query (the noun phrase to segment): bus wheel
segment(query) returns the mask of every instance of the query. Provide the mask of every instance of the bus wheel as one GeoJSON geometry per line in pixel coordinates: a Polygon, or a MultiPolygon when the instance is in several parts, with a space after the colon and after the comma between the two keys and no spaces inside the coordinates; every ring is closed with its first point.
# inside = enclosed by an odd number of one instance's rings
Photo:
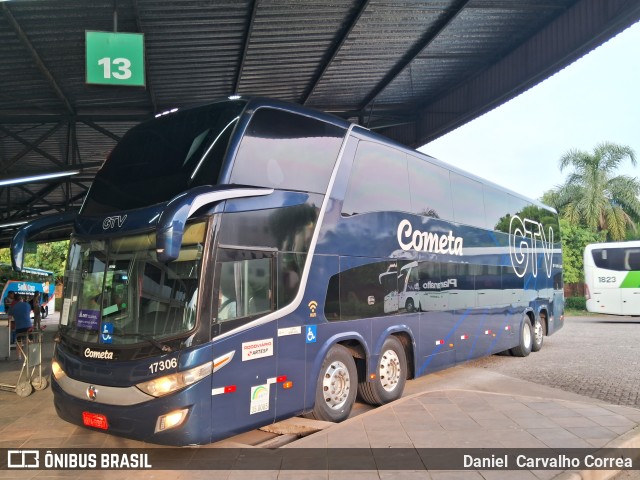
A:
{"type": "Polygon", "coordinates": [[[390,336],[385,341],[382,348],[379,362],[376,377],[373,381],[368,381],[364,377],[358,386],[358,391],[363,400],[372,405],[380,405],[385,404],[400,398],[403,392],[406,380],[407,366],[405,351],[400,341],[395,336],[390,336]]]}
{"type": "Polygon", "coordinates": [[[543,345],[544,335],[544,328],[540,318],[536,317],[533,328],[533,335],[531,351],[535,352],[540,351],[543,345]]]}
{"type": "Polygon", "coordinates": [[[340,345],[333,345],[329,351],[322,364],[317,383],[314,408],[311,415],[318,420],[337,422],[347,419],[354,403],[357,391],[357,372],[354,360],[347,349],[340,345]]]}
{"type": "Polygon", "coordinates": [[[524,357],[528,356],[531,351],[533,339],[531,323],[529,317],[527,316],[522,323],[522,327],[520,333],[520,341],[518,346],[513,348],[510,350],[512,355],[518,357],[524,357]]]}
{"type": "Polygon", "coordinates": [[[408,298],[410,299],[407,299],[405,306],[407,312],[413,312],[415,311],[415,307],[414,302],[412,298],[408,298]]]}

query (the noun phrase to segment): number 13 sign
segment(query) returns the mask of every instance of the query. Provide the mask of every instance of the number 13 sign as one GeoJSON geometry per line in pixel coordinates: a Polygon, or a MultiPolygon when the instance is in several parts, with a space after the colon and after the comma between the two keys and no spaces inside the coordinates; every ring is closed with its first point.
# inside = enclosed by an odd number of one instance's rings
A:
{"type": "Polygon", "coordinates": [[[86,84],[99,84],[137,86],[145,86],[144,59],[144,34],[85,31],[86,51],[86,84]]]}

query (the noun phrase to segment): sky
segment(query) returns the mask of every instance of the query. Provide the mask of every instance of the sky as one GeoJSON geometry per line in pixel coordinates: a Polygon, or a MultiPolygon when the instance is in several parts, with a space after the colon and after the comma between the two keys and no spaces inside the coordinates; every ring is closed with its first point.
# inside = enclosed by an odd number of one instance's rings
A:
{"type": "MultiPolygon", "coordinates": [[[[560,173],[559,160],[567,150],[576,149],[590,152],[601,142],[611,142],[632,147],[640,166],[640,57],[638,50],[640,43],[640,21],[559,72],[505,104],[420,148],[419,150],[462,169],[533,198],[538,199],[548,190],[564,182],[569,170],[560,173]]],[[[640,167],[634,167],[626,160],[617,173],[640,177],[640,167]]]]}

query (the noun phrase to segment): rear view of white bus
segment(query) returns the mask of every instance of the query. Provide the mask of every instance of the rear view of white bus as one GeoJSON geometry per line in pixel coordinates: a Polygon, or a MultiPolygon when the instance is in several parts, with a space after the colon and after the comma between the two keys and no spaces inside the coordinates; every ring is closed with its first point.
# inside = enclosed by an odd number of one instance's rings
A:
{"type": "Polygon", "coordinates": [[[640,315],[640,241],[631,241],[629,242],[619,242],[592,244],[587,246],[584,253],[585,291],[587,311],[591,312],[620,315],[640,315]]]}

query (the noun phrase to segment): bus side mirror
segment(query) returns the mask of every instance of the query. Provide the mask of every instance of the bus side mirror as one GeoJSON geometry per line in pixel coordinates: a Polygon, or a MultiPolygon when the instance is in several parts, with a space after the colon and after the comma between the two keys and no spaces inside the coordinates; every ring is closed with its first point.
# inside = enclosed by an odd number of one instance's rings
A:
{"type": "Polygon", "coordinates": [[[22,226],[16,233],[12,239],[11,244],[11,260],[13,269],[18,272],[22,271],[25,251],[25,247],[27,240],[46,230],[55,229],[60,231],[60,238],[65,238],[70,232],[78,213],[74,212],[67,212],[62,214],[57,214],[38,218],[22,226]]]}
{"type": "Polygon", "coordinates": [[[186,222],[196,211],[205,206],[209,206],[220,201],[235,198],[262,196],[271,194],[275,190],[268,188],[259,188],[225,184],[214,186],[201,186],[195,187],[175,197],[168,202],[158,219],[156,230],[156,252],[158,260],[164,263],[168,263],[177,259],[180,252],[186,222]]]}

